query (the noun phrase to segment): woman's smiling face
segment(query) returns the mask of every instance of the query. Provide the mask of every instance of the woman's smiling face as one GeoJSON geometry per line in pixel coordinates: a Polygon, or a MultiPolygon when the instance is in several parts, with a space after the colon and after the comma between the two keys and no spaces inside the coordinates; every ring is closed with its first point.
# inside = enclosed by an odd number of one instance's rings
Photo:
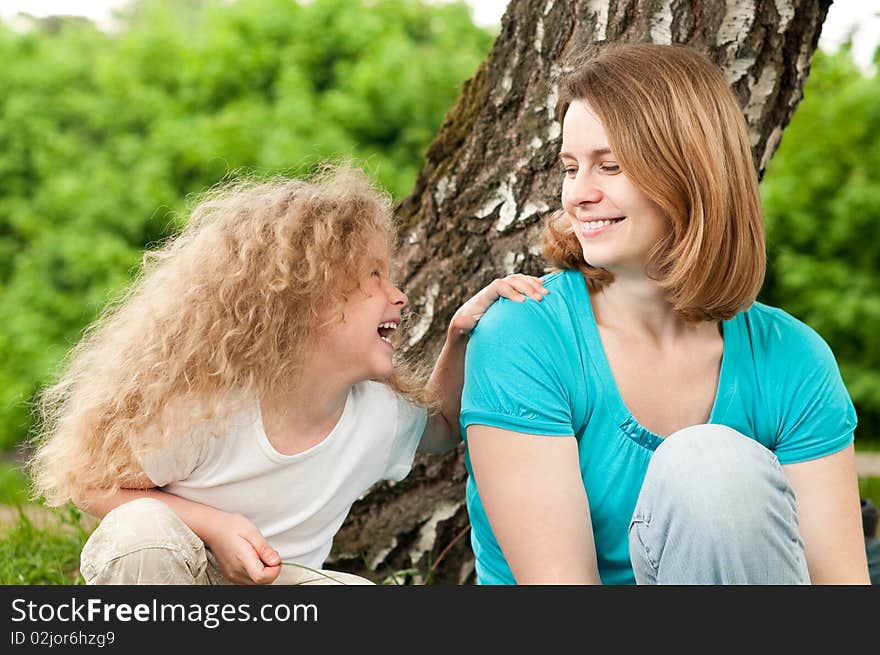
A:
{"type": "Polygon", "coordinates": [[[649,252],[668,232],[670,224],[657,204],[634,185],[622,170],[612,150],[604,127],[590,106],[582,100],[575,100],[569,107],[564,117],[561,151],[560,155],[565,171],[562,189],[562,202],[582,249],[585,260],[591,266],[606,269],[617,275],[644,275],[649,252]]]}

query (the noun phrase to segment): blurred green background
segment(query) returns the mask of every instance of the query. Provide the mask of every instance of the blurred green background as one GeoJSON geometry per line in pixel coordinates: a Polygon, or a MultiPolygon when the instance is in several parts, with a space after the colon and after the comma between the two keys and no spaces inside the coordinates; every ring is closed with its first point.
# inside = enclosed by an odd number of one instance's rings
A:
{"type": "MultiPolygon", "coordinates": [[[[16,31],[0,23],[0,451],[9,462],[33,426],[32,400],[106,302],[120,292],[140,264],[143,249],[178,229],[187,198],[235,172],[299,174],[326,158],[352,157],[397,198],[407,195],[421,166],[423,151],[493,41],[495,30],[475,26],[464,3],[425,4],[411,0],[320,0],[299,4],[287,0],[185,1],[144,0],[130,8],[115,32],[103,32],[87,20],[34,20],[33,29],[16,31]]],[[[880,238],[880,79],[856,66],[847,45],[833,54],[817,52],[802,101],[762,182],[768,234],[769,272],[761,300],[782,307],[814,327],[831,344],[859,414],[857,449],[880,451],[880,238]]]]}

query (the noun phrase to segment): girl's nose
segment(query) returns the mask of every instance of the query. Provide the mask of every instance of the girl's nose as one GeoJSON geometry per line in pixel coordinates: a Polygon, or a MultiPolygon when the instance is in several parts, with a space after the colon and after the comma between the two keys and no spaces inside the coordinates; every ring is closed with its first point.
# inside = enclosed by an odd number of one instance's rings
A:
{"type": "Polygon", "coordinates": [[[390,296],[392,304],[398,306],[402,307],[406,306],[408,302],[408,298],[404,292],[394,285],[391,285],[391,292],[390,296]]]}

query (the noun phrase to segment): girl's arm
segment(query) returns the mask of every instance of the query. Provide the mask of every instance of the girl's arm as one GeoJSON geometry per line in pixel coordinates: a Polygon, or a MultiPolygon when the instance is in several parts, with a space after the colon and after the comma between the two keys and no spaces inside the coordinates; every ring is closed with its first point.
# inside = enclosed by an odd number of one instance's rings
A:
{"type": "Polygon", "coordinates": [[[474,423],[467,428],[468,448],[474,477],[480,492],[480,497],[493,531],[518,584],[600,584],[589,505],[580,470],[575,436],[544,436],[525,434],[474,423]]]}
{"type": "Polygon", "coordinates": [[[427,386],[430,393],[435,394],[440,398],[440,414],[429,415],[426,427],[417,452],[444,452],[458,445],[461,440],[459,418],[464,377],[465,352],[469,335],[490,306],[501,296],[516,302],[524,302],[527,296],[539,302],[547,292],[539,278],[521,274],[515,274],[494,280],[462,305],[453,316],[447,330],[447,337],[428,382],[427,386]]]}
{"type": "Polygon", "coordinates": [[[229,581],[241,584],[269,584],[277,578],[281,565],[279,554],[268,543],[253,523],[242,515],[228,513],[207,505],[186,499],[160,490],[144,475],[142,479],[133,482],[133,486],[139,487],[120,489],[108,496],[104,494],[90,494],[80,506],[82,510],[101,519],[113,509],[127,502],[145,497],[157,499],[169,506],[180,518],[213,552],[222,573],[229,581]]]}
{"type": "Polygon", "coordinates": [[[838,452],[814,460],[782,466],[796,496],[800,532],[804,542],[809,573],[814,584],[870,584],[867,566],[853,444],[838,452]]]}

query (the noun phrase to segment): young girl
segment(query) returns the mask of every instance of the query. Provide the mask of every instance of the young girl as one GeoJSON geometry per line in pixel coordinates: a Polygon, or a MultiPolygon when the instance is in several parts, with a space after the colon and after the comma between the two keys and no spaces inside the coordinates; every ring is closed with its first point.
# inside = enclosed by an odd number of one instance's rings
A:
{"type": "Polygon", "coordinates": [[[562,210],[550,220],[544,236],[544,254],[560,271],[543,280],[551,294],[541,303],[497,303],[482,321],[469,342],[462,408],[469,472],[467,500],[479,583],[745,584],[867,583],[853,445],[856,415],[830,348],[814,330],[783,311],[755,302],[765,271],[764,239],[758,185],[743,114],[720,69],[688,47],[630,43],[608,49],[574,69],[560,84],[562,210]]]}
{"type": "Polygon", "coordinates": [[[103,520],[83,548],[80,567],[87,584],[335,583],[367,581],[341,573],[319,571],[353,502],[378,480],[400,480],[409,472],[415,451],[440,452],[459,443],[458,416],[467,335],[499,294],[517,301],[542,298],[541,281],[520,274],[494,281],[463,305],[452,318],[444,347],[425,387],[414,367],[392,361],[407,298],[391,281],[390,256],[395,236],[389,199],[371,186],[362,171],[340,166],[311,181],[238,182],[218,189],[201,199],[180,236],[146,258],[143,272],[118,304],[107,309],[74,349],[59,381],[41,396],[41,431],[30,467],[35,491],[54,506],[70,500],[103,520]]]}

